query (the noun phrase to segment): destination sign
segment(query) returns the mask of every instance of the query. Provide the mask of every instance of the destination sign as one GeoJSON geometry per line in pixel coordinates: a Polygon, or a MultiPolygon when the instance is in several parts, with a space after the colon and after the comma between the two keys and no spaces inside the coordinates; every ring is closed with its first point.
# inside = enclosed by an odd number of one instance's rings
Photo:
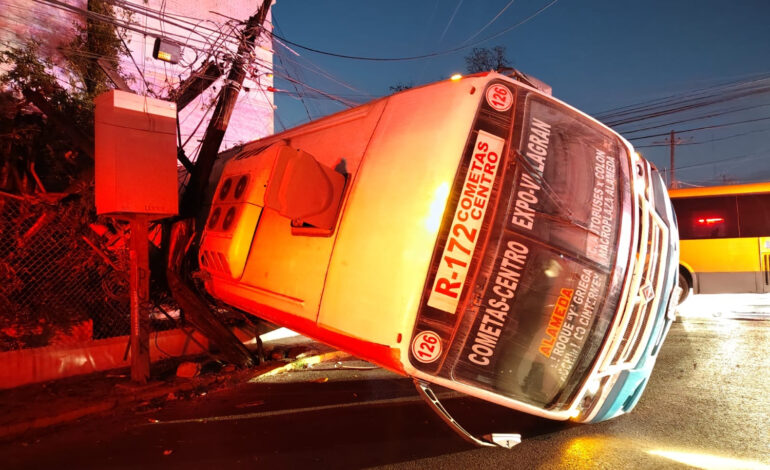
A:
{"type": "Polygon", "coordinates": [[[469,268],[479,237],[480,230],[487,210],[497,172],[501,162],[505,140],[480,129],[474,145],[471,163],[466,173],[461,195],[453,218],[446,244],[440,258],[440,262],[430,294],[427,305],[452,314],[456,312],[460,296],[464,286],[469,268]]]}

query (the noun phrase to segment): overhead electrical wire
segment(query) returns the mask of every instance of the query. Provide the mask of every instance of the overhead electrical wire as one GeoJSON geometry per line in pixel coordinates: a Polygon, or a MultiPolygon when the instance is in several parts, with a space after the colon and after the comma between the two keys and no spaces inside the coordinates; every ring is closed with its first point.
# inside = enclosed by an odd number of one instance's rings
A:
{"type": "Polygon", "coordinates": [[[464,41],[465,42],[470,41],[479,35],[484,31],[498,19],[516,0],[510,0],[490,21],[475,33],[464,41]]]}
{"type": "Polygon", "coordinates": [[[689,109],[701,105],[718,104],[718,102],[709,102],[709,100],[720,99],[727,100],[740,98],[744,93],[749,95],[767,92],[770,85],[769,74],[750,81],[740,81],[709,88],[700,89],[632,105],[622,107],[607,111],[591,114],[597,119],[610,125],[621,125],[670,113],[689,109]]]}
{"type": "MultiPolygon", "coordinates": [[[[195,34],[200,37],[192,40],[195,44],[190,43],[191,39],[164,31],[162,26],[158,28],[146,25],[144,29],[137,27],[132,23],[77,7],[57,0],[32,0],[37,3],[44,4],[98,21],[109,23],[125,30],[144,35],[163,36],[167,38],[178,40],[181,45],[199,53],[222,60],[230,59],[234,53],[224,44],[234,45],[240,42],[240,35],[236,36],[234,27],[231,23],[239,23],[235,21],[231,21],[217,28],[204,28],[213,33],[209,36],[204,35],[176,21],[175,26],[195,34]]],[[[122,8],[130,8],[133,13],[147,15],[162,22],[168,22],[165,13],[151,8],[129,3],[121,0],[109,0],[112,4],[122,8]]],[[[302,86],[318,97],[335,101],[348,107],[360,104],[334,94],[310,86],[299,80],[288,80],[295,86],[302,86]]],[[[333,77],[313,64],[316,72],[326,76],[331,80],[354,91],[360,91],[333,77]]],[[[273,68],[273,63],[268,64],[262,63],[269,69],[273,68]]],[[[198,62],[197,58],[187,67],[191,68],[192,64],[198,62]]],[[[263,30],[269,37],[271,31],[263,30]]],[[[181,22],[193,23],[191,21],[183,20],[181,22]]],[[[307,66],[297,63],[301,66],[307,68],[307,66]]],[[[257,60],[254,56],[250,60],[257,60]]]]}
{"type": "MultiPolygon", "coordinates": [[[[233,49],[241,42],[240,21],[234,20],[221,23],[205,20],[205,27],[200,27],[204,20],[190,21],[168,13],[164,9],[158,10],[119,0],[107,0],[116,7],[129,9],[131,14],[159,21],[155,26],[125,20],[87,10],[55,0],[32,0],[37,3],[69,12],[84,18],[110,24],[130,33],[160,37],[176,41],[185,48],[194,51],[197,57],[185,67],[189,69],[189,76],[196,74],[200,77],[201,73],[192,69],[193,65],[209,60],[224,61],[230,60],[234,55],[233,49]],[[189,33],[186,37],[170,31],[167,24],[189,33]]],[[[275,70],[275,64],[261,60],[258,55],[252,52],[248,61],[260,68],[254,69],[250,75],[257,76],[259,69],[291,83],[296,95],[304,98],[330,100],[347,107],[351,107],[361,103],[311,86],[280,70],[275,70]]],[[[295,64],[350,90],[364,95],[371,96],[335,77],[311,62],[303,64],[292,58],[288,59],[295,64]]],[[[187,135],[183,146],[187,146],[211,110],[213,101],[211,101],[191,134],[187,135]]],[[[95,59],[105,56],[80,50],[64,49],[63,52],[95,59]]],[[[266,86],[257,86],[259,91],[269,102],[266,86]]],[[[161,74],[169,75],[164,64],[161,74]]],[[[193,160],[200,146],[190,155],[193,160]]],[[[162,83],[152,83],[156,87],[163,87],[162,83]]],[[[280,45],[293,53],[287,45],[280,45]]],[[[272,38],[267,30],[262,30],[269,34],[265,37],[272,38]]],[[[54,15],[49,15],[53,19],[59,19],[54,15]]],[[[279,124],[284,127],[278,115],[279,124]]],[[[280,61],[280,54],[275,54],[280,61]]],[[[18,23],[25,24],[21,19],[18,23]]]]}
{"type": "MultiPolygon", "coordinates": [[[[132,23],[71,5],[57,0],[33,0],[34,2],[42,4],[47,4],[60,9],[80,14],[87,18],[112,24],[118,27],[144,35],[162,36],[162,31],[154,27],[146,26],[143,29],[136,26],[132,23]]],[[[212,51],[211,44],[205,41],[197,41],[205,44],[200,46],[183,42],[184,37],[175,34],[174,37],[168,38],[172,40],[176,39],[179,44],[202,53],[214,55],[223,58],[230,57],[233,53],[229,50],[216,49],[212,51]]]]}
{"type": "Polygon", "coordinates": [[[320,54],[340,58],[367,61],[378,61],[387,62],[416,60],[441,56],[450,54],[470,48],[496,38],[528,22],[558,2],[560,0],[551,0],[551,1],[526,18],[503,30],[489,37],[468,44],[464,44],[444,50],[421,55],[401,57],[382,57],[360,56],[331,52],[309,47],[289,40],[272,32],[271,35],[286,43],[301,49],[320,54]]]}
{"type": "Polygon", "coordinates": [[[636,114],[627,114],[622,118],[618,118],[612,119],[605,116],[597,116],[595,117],[610,126],[621,126],[644,120],[656,118],[667,115],[706,107],[748,97],[756,96],[770,92],[770,80],[766,80],[765,83],[755,86],[749,88],[741,87],[731,90],[713,93],[695,98],[685,98],[678,100],[672,100],[664,105],[655,108],[651,107],[639,110],[636,114]]]}
{"type": "Polygon", "coordinates": [[[461,7],[464,1],[465,0],[458,0],[458,2],[444,29],[438,41],[440,43],[442,42],[446,34],[455,18],[457,13],[461,7]]]}
{"type": "Polygon", "coordinates": [[[722,158],[721,159],[705,162],[701,162],[694,164],[674,167],[676,171],[680,171],[687,170],[729,162],[741,161],[749,159],[767,158],[770,153],[770,149],[764,149],[757,152],[746,154],[722,158]]]}
{"type": "Polygon", "coordinates": [[[591,113],[591,114],[599,119],[606,119],[621,116],[625,113],[634,113],[652,106],[660,105],[672,101],[699,96],[706,94],[712,94],[738,87],[748,85],[752,83],[770,78],[770,73],[764,72],[765,73],[754,74],[742,77],[738,79],[726,82],[722,82],[712,86],[700,88],[666,96],[659,98],[631,104],[618,107],[607,110],[591,113]]]}
{"type": "Polygon", "coordinates": [[[699,115],[688,118],[664,123],[631,130],[623,130],[623,134],[625,135],[643,131],[655,129],[663,127],[669,127],[675,124],[679,124],[687,122],[709,119],[739,112],[770,106],[770,103],[766,103],[762,104],[759,104],[710,113],[711,114],[699,115]]]}
{"type": "MultiPolygon", "coordinates": [[[[329,80],[362,96],[365,96],[371,98],[376,98],[376,97],[345,82],[335,77],[316,64],[308,61],[308,66],[288,56],[284,58],[284,59],[315,74],[321,75],[329,80]]],[[[276,57],[281,58],[281,54],[276,54],[276,57]]]]}
{"type": "MultiPolygon", "coordinates": [[[[770,117],[763,117],[761,118],[751,119],[720,124],[699,127],[681,130],[676,131],[677,134],[696,131],[701,130],[722,128],[726,127],[730,127],[736,125],[765,121],[770,120],[770,117]]],[[[665,133],[652,134],[648,135],[629,138],[626,140],[638,140],[655,137],[659,137],[666,136],[670,135],[670,132],[663,132],[665,133]]]]}
{"type": "MultiPolygon", "coordinates": [[[[729,140],[735,138],[757,133],[761,133],[770,131],[770,128],[766,128],[764,129],[759,129],[755,130],[712,139],[694,142],[688,142],[678,143],[677,146],[682,146],[699,145],[721,141],[729,140]]],[[[645,148],[662,147],[670,147],[670,143],[656,143],[658,144],[634,145],[634,148],[639,149],[645,148]]]]}

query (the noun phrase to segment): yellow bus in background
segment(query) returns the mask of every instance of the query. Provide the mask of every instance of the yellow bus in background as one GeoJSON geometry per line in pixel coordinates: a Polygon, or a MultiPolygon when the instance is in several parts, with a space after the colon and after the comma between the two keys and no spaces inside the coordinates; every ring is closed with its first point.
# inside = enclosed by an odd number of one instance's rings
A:
{"type": "Polygon", "coordinates": [[[681,243],[679,284],[682,288],[680,302],[685,300],[691,288],[694,294],[703,293],[770,293],[770,182],[747,184],[669,190],[669,194],[677,215],[681,243]]]}

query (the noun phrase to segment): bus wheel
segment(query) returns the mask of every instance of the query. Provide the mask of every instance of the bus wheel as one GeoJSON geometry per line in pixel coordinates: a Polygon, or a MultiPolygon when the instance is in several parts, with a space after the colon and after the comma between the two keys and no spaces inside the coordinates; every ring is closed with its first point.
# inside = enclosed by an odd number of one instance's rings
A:
{"type": "Polygon", "coordinates": [[[691,287],[690,283],[687,277],[680,270],[678,277],[678,282],[681,289],[680,294],[678,301],[678,305],[682,303],[688,298],[690,293],[691,287]]]}

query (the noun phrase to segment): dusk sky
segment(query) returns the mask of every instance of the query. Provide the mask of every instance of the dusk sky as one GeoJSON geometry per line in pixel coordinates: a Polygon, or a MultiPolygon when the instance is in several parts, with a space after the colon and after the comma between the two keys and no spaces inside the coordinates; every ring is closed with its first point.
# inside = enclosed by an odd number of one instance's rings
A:
{"type": "Polygon", "coordinates": [[[684,142],[676,147],[676,179],[695,185],[770,180],[770,0],[713,1],[519,0],[444,0],[369,2],[355,0],[321,1],[278,0],[272,9],[276,35],[299,45],[335,54],[373,58],[403,58],[440,53],[432,57],[412,60],[382,61],[332,57],[289,44],[274,43],[276,87],[290,93],[277,93],[276,131],[346,108],[326,94],[352,105],[388,94],[390,85],[403,84],[419,85],[466,71],[464,58],[475,47],[504,46],[513,66],[550,84],[556,97],[594,116],[617,108],[668,97],[670,102],[699,89],[705,96],[728,97],[730,92],[751,89],[747,96],[639,122],[614,127],[662,170],[669,167],[669,149],[663,136],[639,139],[646,135],[665,134],[674,129],[684,142]],[[286,76],[301,83],[296,90],[286,76]],[[463,46],[469,46],[453,53],[442,53],[463,46]],[[297,89],[305,98],[297,98],[297,89]]]}

